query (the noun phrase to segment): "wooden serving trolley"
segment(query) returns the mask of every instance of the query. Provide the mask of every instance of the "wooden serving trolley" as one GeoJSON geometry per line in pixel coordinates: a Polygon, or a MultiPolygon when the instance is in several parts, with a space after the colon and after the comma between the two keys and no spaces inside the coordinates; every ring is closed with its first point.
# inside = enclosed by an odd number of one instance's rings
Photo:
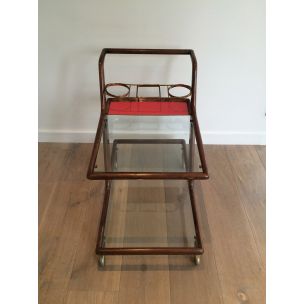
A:
{"type": "Polygon", "coordinates": [[[96,248],[96,253],[99,258],[99,266],[105,266],[105,255],[187,255],[194,256],[195,265],[200,263],[200,257],[204,251],[199,229],[196,202],[194,192],[194,180],[204,180],[209,178],[199,126],[196,113],[197,61],[193,50],[187,49],[129,49],[107,48],[102,50],[99,60],[99,76],[101,103],[101,112],[87,174],[87,178],[93,180],[105,180],[105,188],[96,248]],[[192,246],[168,247],[108,247],[106,243],[105,230],[112,180],[135,180],[133,179],[150,180],[186,180],[190,199],[195,232],[192,246]],[[105,83],[104,62],[107,54],[167,55],[189,55],[192,63],[192,78],[191,85],[181,84],[151,84],[105,83]],[[119,145],[144,145],[148,145],[153,149],[158,146],[171,147],[168,153],[175,147],[179,147],[181,154],[180,163],[164,167],[157,164],[150,166],[145,166],[141,163],[134,165],[126,166],[118,161],[118,150],[119,145]],[[141,132],[141,128],[145,127],[146,122],[157,117],[169,124],[177,117],[181,117],[186,123],[186,136],[172,138],[162,137],[141,132]],[[123,138],[111,130],[117,121],[125,119],[127,117],[131,118],[131,123],[127,124],[129,128],[139,117],[140,121],[139,127],[132,129],[134,134],[141,135],[123,138]],[[139,96],[139,90],[143,87],[152,87],[157,89],[159,96],[151,97],[145,97],[139,96]],[[183,96],[174,96],[173,91],[177,88],[182,88],[189,91],[183,96]],[[124,93],[118,95],[113,93],[113,88],[125,89],[124,93]],[[97,164],[97,160],[102,154],[102,164],[97,164]]]}

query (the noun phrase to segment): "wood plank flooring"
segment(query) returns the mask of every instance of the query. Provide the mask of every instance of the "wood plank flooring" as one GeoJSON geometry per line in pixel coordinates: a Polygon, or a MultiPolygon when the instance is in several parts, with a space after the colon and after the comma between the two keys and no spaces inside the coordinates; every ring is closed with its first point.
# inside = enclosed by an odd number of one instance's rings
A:
{"type": "MultiPolygon", "coordinates": [[[[199,206],[199,222],[205,250],[200,266],[195,266],[188,256],[115,256],[107,257],[105,270],[100,271],[97,266],[97,260],[94,253],[103,193],[103,182],[86,180],[86,171],[91,151],[92,144],[62,144],[40,143],[39,151],[39,303],[73,304],[80,303],[96,304],[149,303],[208,303],[217,304],[252,303],[261,304],[265,303],[265,208],[265,178],[266,156],[265,146],[205,146],[207,161],[210,173],[210,181],[195,181],[196,195],[199,206]]],[[[109,216],[107,229],[111,232],[109,241],[119,245],[132,245],[139,240],[143,242],[162,245],[190,244],[193,228],[190,206],[186,196],[187,192],[181,181],[136,181],[115,181],[111,200],[113,211],[109,216]]]]}

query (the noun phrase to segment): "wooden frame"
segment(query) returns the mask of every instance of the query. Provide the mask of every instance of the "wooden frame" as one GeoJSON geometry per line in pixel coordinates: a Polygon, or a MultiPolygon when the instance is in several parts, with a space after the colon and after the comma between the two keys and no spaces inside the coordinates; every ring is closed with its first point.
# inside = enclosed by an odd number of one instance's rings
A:
{"type": "Polygon", "coordinates": [[[207,166],[204,153],[203,145],[196,113],[196,86],[197,64],[196,58],[193,50],[183,49],[118,49],[110,48],[112,49],[105,48],[101,53],[99,60],[99,78],[101,102],[101,113],[98,125],[91,157],[87,173],[87,178],[94,180],[119,179],[185,179],[189,180],[198,179],[207,179],[209,178],[207,166]],[[107,114],[106,99],[106,89],[104,73],[104,63],[106,54],[144,54],[167,55],[190,55],[192,63],[192,79],[191,92],[190,109],[191,121],[193,124],[200,159],[202,168],[202,172],[124,172],[95,172],[94,170],[97,156],[104,127],[105,127],[105,118],[107,114]]]}
{"type": "MultiPolygon", "coordinates": [[[[105,180],[105,189],[97,240],[96,250],[96,254],[101,256],[110,255],[132,255],[136,254],[145,255],[201,255],[204,251],[200,235],[194,191],[194,179],[204,180],[209,178],[207,166],[204,153],[203,145],[196,113],[196,95],[197,61],[193,50],[187,49],[121,49],[107,48],[102,50],[99,60],[99,75],[101,106],[101,112],[94,143],[87,174],[87,179],[98,180],[105,180]],[[191,57],[192,67],[192,76],[191,87],[187,86],[191,91],[191,97],[189,105],[189,113],[193,128],[190,133],[190,150],[188,162],[185,155],[185,163],[192,169],[193,164],[194,138],[196,138],[197,147],[201,164],[202,172],[192,172],[190,169],[185,172],[112,172],[106,168],[105,172],[95,172],[94,170],[98,152],[100,146],[102,135],[105,130],[107,122],[107,114],[108,110],[106,97],[107,93],[106,89],[104,73],[104,63],[106,54],[137,54],[168,55],[187,55],[191,57]],[[166,179],[187,180],[190,197],[193,218],[195,230],[195,246],[191,247],[139,247],[117,248],[106,248],[104,235],[112,181],[116,179],[166,179]]],[[[108,157],[109,151],[104,146],[105,162],[105,167],[109,165],[108,157]]],[[[113,143],[115,145],[119,143],[127,142],[131,140],[119,140],[113,143]]],[[[114,157],[112,149],[110,165],[113,165],[114,157]]],[[[154,84],[150,86],[161,86],[154,84]]],[[[148,140],[152,142],[158,140],[148,140]]],[[[167,140],[168,145],[171,140],[167,140]]],[[[140,141],[142,144],[145,140],[140,141]]],[[[176,100],[176,97],[171,98],[176,100]]]]}
{"type": "Polygon", "coordinates": [[[98,233],[97,242],[95,251],[97,255],[201,255],[204,251],[200,234],[198,221],[197,214],[197,210],[195,198],[193,185],[193,181],[188,181],[188,187],[189,191],[192,210],[193,220],[194,221],[196,246],[192,247],[119,247],[121,248],[115,247],[109,248],[105,247],[104,237],[107,214],[109,202],[111,187],[111,181],[107,180],[105,184],[105,190],[100,222],[98,233]]]}

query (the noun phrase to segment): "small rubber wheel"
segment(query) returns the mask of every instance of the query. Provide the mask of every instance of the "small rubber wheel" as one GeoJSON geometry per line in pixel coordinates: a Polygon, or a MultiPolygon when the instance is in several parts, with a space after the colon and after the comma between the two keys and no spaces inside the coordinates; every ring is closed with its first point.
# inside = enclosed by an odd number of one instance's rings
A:
{"type": "MultiPolygon", "coordinates": [[[[196,255],[195,257],[194,255],[194,261],[195,265],[199,265],[200,263],[200,255],[196,255]]],[[[194,246],[197,247],[197,240],[195,236],[194,239],[194,246]]]]}
{"type": "Polygon", "coordinates": [[[102,268],[105,266],[105,256],[101,255],[103,256],[99,256],[98,263],[98,265],[101,269],[102,268]]]}

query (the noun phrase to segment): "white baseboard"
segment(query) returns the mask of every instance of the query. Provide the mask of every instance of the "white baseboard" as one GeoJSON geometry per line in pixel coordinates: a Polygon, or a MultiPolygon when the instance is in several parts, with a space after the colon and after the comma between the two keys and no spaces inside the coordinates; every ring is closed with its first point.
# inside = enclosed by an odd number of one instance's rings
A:
{"type": "MultiPolygon", "coordinates": [[[[202,136],[204,144],[220,144],[231,145],[266,145],[266,136],[265,132],[225,132],[202,131],[202,136]]],[[[38,141],[41,142],[47,142],[70,143],[93,143],[95,136],[95,131],[87,131],[53,130],[39,130],[38,141]]],[[[184,135],[181,135],[183,139],[184,135]]]]}
{"type": "Polygon", "coordinates": [[[48,142],[69,143],[90,143],[94,142],[95,136],[95,132],[97,131],[84,131],[64,130],[39,130],[38,133],[38,141],[41,142],[48,142]]]}
{"type": "Polygon", "coordinates": [[[202,136],[203,138],[203,142],[207,144],[212,144],[235,145],[266,145],[266,133],[264,132],[221,132],[205,131],[207,132],[203,132],[202,136]]]}

